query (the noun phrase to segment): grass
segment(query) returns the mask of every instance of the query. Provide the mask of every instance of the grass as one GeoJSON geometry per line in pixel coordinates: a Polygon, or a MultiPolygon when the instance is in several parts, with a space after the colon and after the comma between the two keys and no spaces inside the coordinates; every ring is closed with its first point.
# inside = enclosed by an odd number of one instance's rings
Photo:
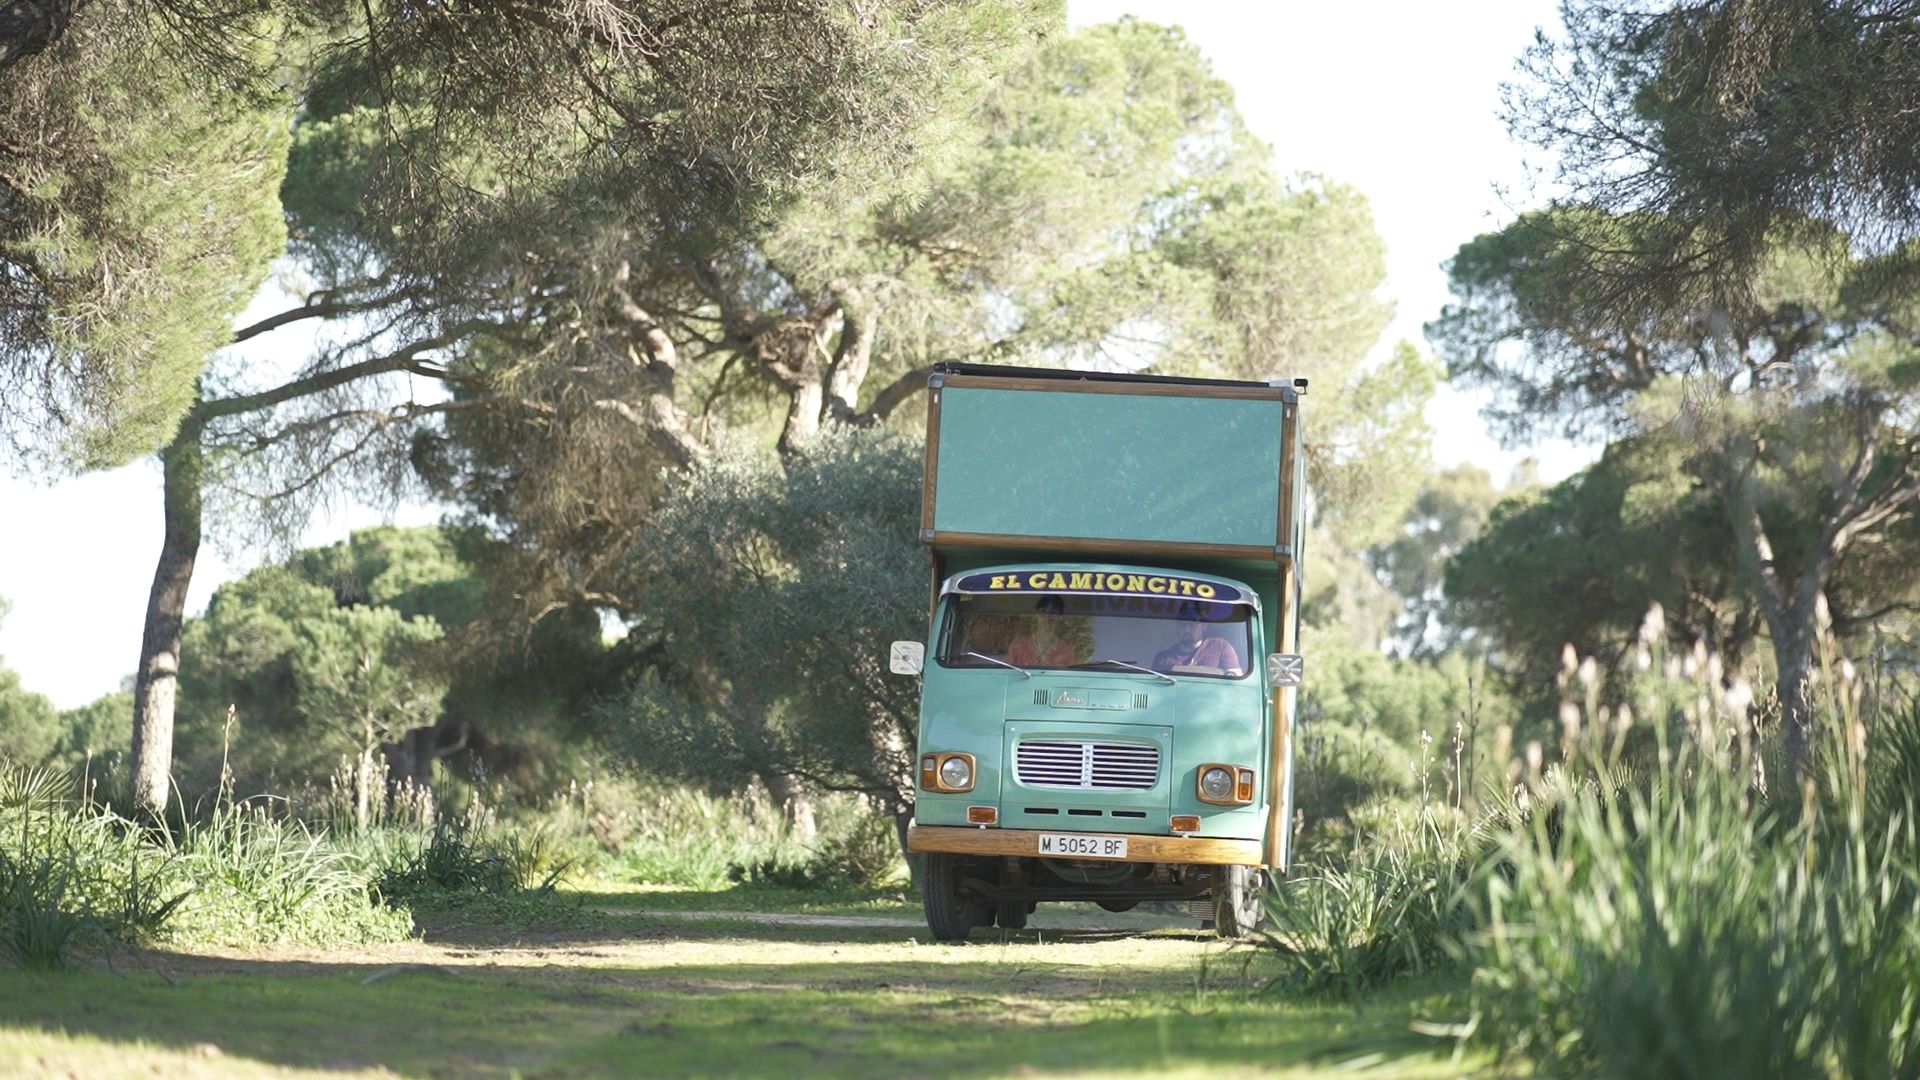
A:
{"type": "Polygon", "coordinates": [[[1024,934],[980,946],[944,946],[895,927],[794,927],[607,915],[602,925],[537,933],[504,932],[426,925],[426,939],[370,948],[289,946],[247,951],[151,952],[116,959],[117,973],[87,969],[55,977],[0,971],[0,1072],[220,1074],[384,1071],[409,1076],[761,1076],[1248,1075],[1308,1076],[1360,1063],[1378,1076],[1453,1077],[1485,1064],[1479,1057],[1455,1062],[1450,1045],[1414,1032],[1418,1017],[1461,1014],[1464,1006],[1444,986],[1410,982],[1354,1006],[1288,999],[1269,990],[1271,961],[1193,932],[1024,934]]]}
{"type": "Polygon", "coordinates": [[[1883,702],[1862,709],[1857,684],[1833,670],[1815,693],[1814,759],[1799,789],[1757,785],[1773,756],[1767,741],[1748,741],[1745,716],[1722,710],[1707,693],[1673,726],[1656,717],[1651,726],[1652,764],[1638,774],[1618,768],[1631,732],[1604,724],[1572,738],[1566,767],[1530,785],[1539,810],[1502,840],[1500,872],[1489,876],[1480,929],[1466,937],[1475,970],[1476,1010],[1489,1038],[1555,1075],[1648,1075],[1896,1078],[1920,1075],[1920,848],[1913,820],[1897,809],[1871,815],[1867,808],[1888,754],[1920,728],[1920,709],[1883,702]]]}
{"type": "Polygon", "coordinates": [[[1659,633],[1643,636],[1643,674],[1603,688],[1595,664],[1568,657],[1560,755],[1550,765],[1537,745],[1515,756],[1490,810],[1474,825],[1417,807],[1358,826],[1350,849],[1302,866],[1269,903],[1276,925],[1266,943],[1287,965],[1287,985],[1351,1000],[1402,977],[1461,968],[1469,979],[1471,1022],[1455,1030],[1516,1066],[1559,1077],[1900,1078],[1920,1075],[1920,804],[1920,704],[1893,686],[1870,686],[1822,640],[1822,674],[1810,694],[1814,753],[1799,784],[1783,776],[1778,719],[1750,711],[1751,692],[1704,652],[1663,664],[1659,633]]]}

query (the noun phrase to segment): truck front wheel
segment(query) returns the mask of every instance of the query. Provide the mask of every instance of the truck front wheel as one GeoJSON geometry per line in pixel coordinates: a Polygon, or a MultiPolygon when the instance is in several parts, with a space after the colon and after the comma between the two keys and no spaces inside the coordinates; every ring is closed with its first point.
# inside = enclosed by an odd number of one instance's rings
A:
{"type": "Polygon", "coordinates": [[[1265,882],[1264,872],[1252,867],[1235,865],[1222,867],[1216,877],[1213,892],[1216,932],[1220,937],[1232,939],[1253,936],[1264,913],[1263,898],[1265,882]]]}
{"type": "Polygon", "coordinates": [[[964,942],[985,913],[979,900],[963,893],[961,889],[963,862],[960,856],[950,853],[927,853],[922,878],[923,904],[929,928],[935,939],[944,942],[964,942]]]}

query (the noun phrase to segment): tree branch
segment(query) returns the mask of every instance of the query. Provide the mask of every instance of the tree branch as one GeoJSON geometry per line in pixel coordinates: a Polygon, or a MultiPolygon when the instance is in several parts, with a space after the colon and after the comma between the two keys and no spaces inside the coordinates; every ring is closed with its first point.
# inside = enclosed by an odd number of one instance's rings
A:
{"type": "Polygon", "coordinates": [[[907,371],[898,377],[878,394],[868,408],[855,417],[855,424],[873,424],[885,420],[896,409],[916,393],[925,388],[933,370],[932,365],[924,365],[907,371]]]}
{"type": "Polygon", "coordinates": [[[470,320],[458,324],[448,332],[415,342],[397,352],[296,379],[267,391],[202,401],[194,407],[189,418],[191,422],[203,424],[212,419],[270,408],[289,401],[327,391],[361,378],[403,370],[422,353],[454,344],[473,332],[494,328],[496,324],[483,320],[470,320]]]}
{"type": "MultiPolygon", "coordinates": [[[[340,297],[350,291],[334,289],[309,294],[301,305],[268,317],[235,332],[231,343],[236,344],[292,323],[312,318],[323,318],[371,310],[384,306],[396,297],[383,296],[376,299],[360,301],[344,301],[340,297]]],[[[386,283],[385,277],[365,283],[366,287],[377,287],[386,283]]]]}

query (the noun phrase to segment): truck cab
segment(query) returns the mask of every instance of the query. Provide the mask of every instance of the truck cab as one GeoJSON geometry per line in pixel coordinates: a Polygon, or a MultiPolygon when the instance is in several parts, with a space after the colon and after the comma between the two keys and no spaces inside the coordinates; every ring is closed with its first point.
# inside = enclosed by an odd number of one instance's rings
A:
{"type": "Polygon", "coordinates": [[[934,568],[927,640],[895,643],[892,668],[922,678],[911,850],[924,855],[923,891],[930,930],[941,940],[964,940],[976,926],[1020,928],[1039,902],[1090,901],[1117,912],[1148,900],[1189,901],[1228,937],[1249,932],[1258,921],[1264,875],[1284,869],[1291,804],[1291,720],[1301,663],[1291,648],[1297,634],[1297,388],[1279,385],[953,366],[933,376],[923,531],[934,568]],[[1146,433],[1172,422],[1189,432],[1196,417],[1208,420],[1202,455],[1242,466],[1185,482],[1158,456],[1136,452],[1146,433]],[[1042,480],[978,484],[1017,469],[1021,458],[1054,464],[1042,480]],[[1165,502],[1177,504],[1180,536],[1165,536],[1165,502]],[[1228,484],[1265,488],[1264,497],[1221,490],[1228,484]]]}

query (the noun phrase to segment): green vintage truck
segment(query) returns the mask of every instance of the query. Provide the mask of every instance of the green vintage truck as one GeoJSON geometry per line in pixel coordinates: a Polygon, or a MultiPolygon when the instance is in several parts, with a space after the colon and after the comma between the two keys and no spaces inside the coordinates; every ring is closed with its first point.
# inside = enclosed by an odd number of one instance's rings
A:
{"type": "Polygon", "coordinates": [[[964,941],[975,927],[1021,928],[1042,901],[1091,901],[1116,912],[1149,900],[1188,902],[1224,936],[1241,936],[1257,924],[1264,877],[1288,864],[1301,555],[1306,501],[1298,412],[1304,381],[1273,384],[948,363],[931,375],[921,533],[933,563],[929,637],[893,644],[890,669],[922,678],[917,754],[917,799],[908,847],[925,856],[922,880],[927,921],[938,940],[964,941]]]}

